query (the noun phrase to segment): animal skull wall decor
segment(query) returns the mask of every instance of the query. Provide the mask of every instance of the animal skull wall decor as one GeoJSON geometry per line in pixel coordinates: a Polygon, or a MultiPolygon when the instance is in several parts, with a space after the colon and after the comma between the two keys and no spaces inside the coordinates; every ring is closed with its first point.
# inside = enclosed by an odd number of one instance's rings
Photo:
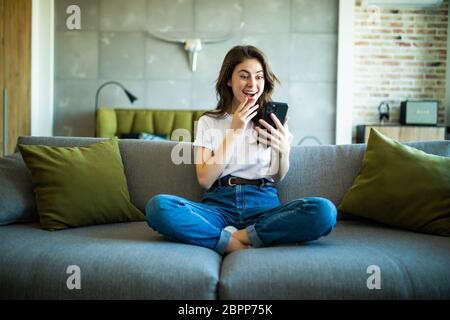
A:
{"type": "Polygon", "coordinates": [[[187,39],[184,44],[184,48],[187,52],[188,53],[191,69],[194,73],[196,70],[198,53],[202,50],[202,43],[201,39],[196,38],[198,39],[187,39]]]}
{"type": "Polygon", "coordinates": [[[204,44],[211,43],[215,43],[225,41],[232,37],[232,33],[229,33],[223,36],[215,38],[179,38],[171,37],[162,32],[155,33],[147,30],[147,33],[153,37],[166,42],[175,43],[179,43],[184,45],[184,49],[188,55],[190,65],[192,72],[195,72],[197,67],[197,60],[198,54],[202,49],[204,44]]]}

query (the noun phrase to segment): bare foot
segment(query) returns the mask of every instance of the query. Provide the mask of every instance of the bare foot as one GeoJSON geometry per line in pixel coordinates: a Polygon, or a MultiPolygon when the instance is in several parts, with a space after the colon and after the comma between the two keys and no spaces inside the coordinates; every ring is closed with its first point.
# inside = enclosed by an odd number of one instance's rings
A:
{"type": "Polygon", "coordinates": [[[238,240],[233,237],[231,237],[227,247],[224,252],[227,253],[228,253],[239,250],[247,249],[251,247],[251,246],[244,244],[238,240]]]}
{"type": "Polygon", "coordinates": [[[237,231],[232,234],[232,237],[240,241],[242,244],[247,245],[251,245],[251,243],[248,237],[248,233],[246,229],[242,229],[237,231]]]}

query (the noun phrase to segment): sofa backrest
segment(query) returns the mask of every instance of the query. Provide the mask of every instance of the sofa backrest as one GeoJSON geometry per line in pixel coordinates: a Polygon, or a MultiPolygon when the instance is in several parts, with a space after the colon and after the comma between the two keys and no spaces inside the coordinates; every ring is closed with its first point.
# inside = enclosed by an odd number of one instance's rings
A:
{"type": "MultiPolygon", "coordinates": [[[[96,119],[96,136],[101,137],[110,138],[116,136],[120,137],[124,134],[138,134],[143,132],[155,134],[164,136],[170,139],[173,131],[177,129],[187,129],[191,138],[189,141],[193,141],[194,124],[206,110],[184,110],[150,109],[133,109],[111,108],[102,107],[97,110],[96,119]]],[[[180,141],[186,141],[184,138],[180,141]]]]}
{"type": "MultiPolygon", "coordinates": [[[[199,202],[203,191],[196,180],[195,166],[191,164],[173,164],[172,157],[178,159],[182,156],[186,157],[188,162],[193,163],[193,150],[192,143],[182,142],[167,142],[132,140],[118,140],[132,202],[143,211],[148,200],[155,195],[161,193],[178,195],[199,202]]],[[[351,186],[361,167],[366,144],[352,144],[350,145],[293,146],[290,155],[290,169],[286,178],[277,185],[281,201],[285,202],[299,198],[310,196],[319,196],[327,198],[337,205],[341,202],[345,193],[351,186]]],[[[48,137],[19,137],[19,143],[36,145],[40,144],[52,146],[85,146],[103,140],[98,138],[48,137]]],[[[450,156],[450,141],[429,141],[406,144],[428,153],[443,156],[450,156]]]]}

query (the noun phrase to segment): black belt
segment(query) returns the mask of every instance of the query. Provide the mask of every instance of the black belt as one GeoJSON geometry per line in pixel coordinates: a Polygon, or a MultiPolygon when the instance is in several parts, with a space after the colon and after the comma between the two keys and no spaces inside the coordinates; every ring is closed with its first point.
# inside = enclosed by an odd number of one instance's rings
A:
{"type": "Polygon", "coordinates": [[[261,179],[253,179],[255,180],[241,178],[239,177],[226,177],[228,178],[224,178],[216,180],[212,186],[212,187],[223,186],[230,186],[246,184],[256,185],[261,187],[264,186],[273,186],[273,182],[263,178],[261,179]]]}

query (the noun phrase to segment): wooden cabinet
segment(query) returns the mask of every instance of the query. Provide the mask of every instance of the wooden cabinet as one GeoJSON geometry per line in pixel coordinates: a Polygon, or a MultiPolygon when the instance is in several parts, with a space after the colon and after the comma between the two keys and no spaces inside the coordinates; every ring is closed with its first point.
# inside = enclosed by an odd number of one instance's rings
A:
{"type": "Polygon", "coordinates": [[[31,22],[32,0],[0,0],[0,130],[0,155],[3,155],[4,137],[4,116],[6,108],[7,138],[6,144],[8,154],[13,152],[19,135],[30,135],[31,129],[31,22]]]}
{"type": "Polygon", "coordinates": [[[367,143],[370,131],[371,128],[375,128],[383,134],[391,138],[401,142],[421,141],[436,140],[445,140],[446,132],[446,127],[442,126],[415,126],[393,125],[358,125],[357,130],[356,143],[367,143]]]}

